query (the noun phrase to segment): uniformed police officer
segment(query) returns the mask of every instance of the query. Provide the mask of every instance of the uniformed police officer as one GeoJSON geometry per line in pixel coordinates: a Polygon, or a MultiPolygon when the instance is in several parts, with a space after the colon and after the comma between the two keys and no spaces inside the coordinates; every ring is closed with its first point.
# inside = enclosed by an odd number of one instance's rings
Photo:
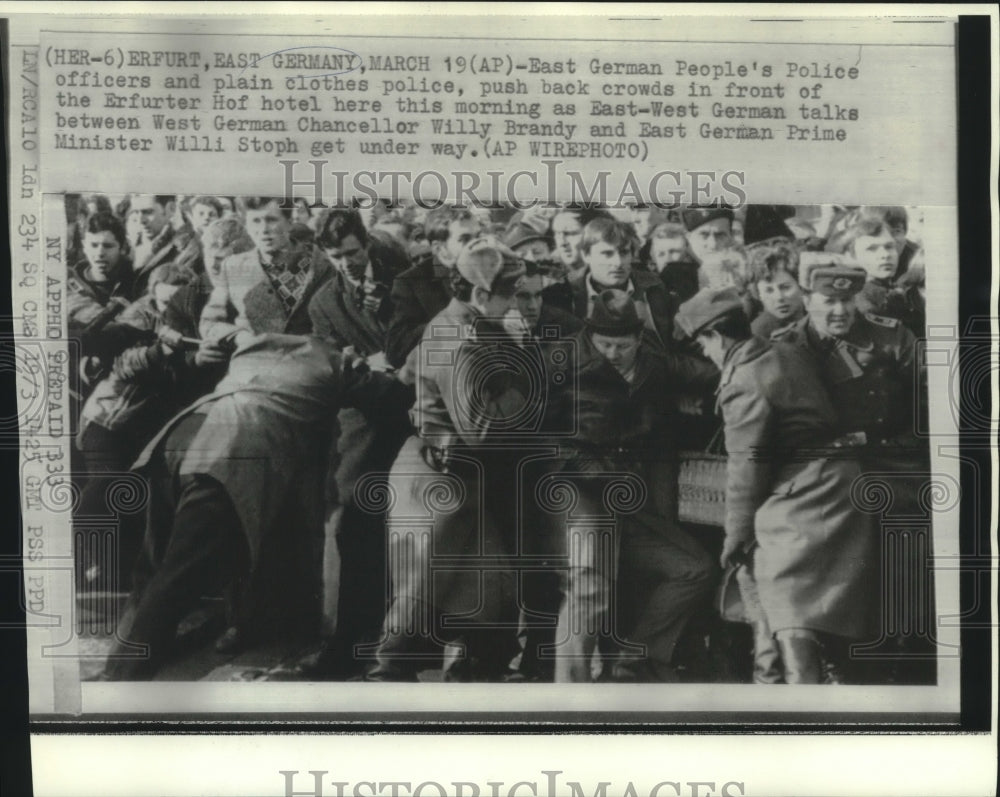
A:
{"type": "MultiPolygon", "coordinates": [[[[800,267],[800,281],[806,293],[807,316],[791,326],[773,333],[772,340],[790,343],[813,353],[838,412],[839,432],[859,447],[855,449],[867,484],[886,483],[890,486],[892,502],[886,511],[894,516],[922,517],[928,513],[918,499],[929,477],[929,446],[917,437],[918,415],[926,406],[926,373],[916,354],[916,339],[898,320],[857,311],[856,297],[866,283],[866,270],[846,265],[832,265],[819,259],[800,267]]],[[[930,538],[909,564],[912,570],[887,573],[886,589],[904,589],[903,579],[909,579],[910,589],[923,586],[924,605],[913,609],[901,608],[903,629],[924,629],[924,637],[931,635],[927,625],[932,604],[929,563],[930,538]]]]}
{"type": "MultiPolygon", "coordinates": [[[[721,560],[723,567],[746,564],[740,591],[756,586],[765,621],[777,639],[785,683],[838,682],[837,653],[844,639],[863,639],[869,630],[875,537],[870,519],[852,505],[850,489],[860,470],[849,449],[835,449],[837,416],[811,357],[792,345],[768,342],[753,336],[739,296],[733,289],[705,290],[682,305],[675,321],[722,370],[717,401],[724,419],[727,462],[725,537],[721,560]]],[[[773,682],[773,650],[757,621],[755,680],[773,682]]]]}

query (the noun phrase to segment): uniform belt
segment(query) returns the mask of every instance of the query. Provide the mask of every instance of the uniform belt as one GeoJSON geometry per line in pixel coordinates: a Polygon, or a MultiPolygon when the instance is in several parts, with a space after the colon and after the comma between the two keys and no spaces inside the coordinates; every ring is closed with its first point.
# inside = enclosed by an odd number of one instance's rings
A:
{"type": "Polygon", "coordinates": [[[831,448],[857,448],[868,444],[868,435],[863,431],[851,432],[837,438],[830,443],[831,448]]]}
{"type": "Polygon", "coordinates": [[[912,448],[919,448],[920,444],[918,439],[909,439],[899,436],[889,436],[885,437],[865,431],[858,431],[848,433],[839,438],[832,444],[836,447],[877,447],[912,448]]]}
{"type": "Polygon", "coordinates": [[[471,462],[484,462],[491,461],[495,458],[510,453],[508,449],[469,446],[460,444],[452,446],[438,446],[425,442],[421,446],[421,455],[427,465],[440,472],[446,473],[457,470],[461,471],[472,466],[471,462]]]}

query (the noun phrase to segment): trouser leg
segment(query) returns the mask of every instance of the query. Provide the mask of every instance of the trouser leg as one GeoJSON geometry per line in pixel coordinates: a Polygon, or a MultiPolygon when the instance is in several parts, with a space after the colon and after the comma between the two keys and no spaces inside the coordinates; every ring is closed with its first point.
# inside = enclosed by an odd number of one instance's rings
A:
{"type": "Polygon", "coordinates": [[[133,438],[92,423],[84,431],[80,441],[79,454],[86,476],[74,514],[76,553],[79,570],[84,577],[79,583],[114,590],[128,588],[127,576],[141,545],[143,518],[143,503],[134,493],[139,487],[129,469],[138,453],[136,444],[133,438]],[[100,568],[100,582],[90,583],[87,573],[95,566],[100,568]],[[107,519],[110,525],[89,528],[81,521],[107,519]],[[126,489],[118,496],[127,500],[116,500],[113,493],[116,483],[126,489]],[[123,478],[128,480],[128,485],[120,483],[123,478]]]}
{"type": "Polygon", "coordinates": [[[676,676],[672,668],[672,659],[677,642],[689,620],[708,600],[714,585],[715,567],[706,551],[689,535],[666,519],[642,513],[623,520],[620,562],[618,568],[618,579],[625,584],[636,581],[646,586],[647,592],[639,603],[634,623],[624,636],[629,643],[644,650],[644,667],[647,677],[653,680],[674,680],[676,676]]]}
{"type": "Polygon", "coordinates": [[[552,680],[554,663],[551,650],[554,642],[561,600],[557,559],[564,553],[565,533],[558,523],[553,522],[553,517],[542,509],[534,492],[541,480],[559,464],[550,460],[542,460],[530,464],[522,470],[522,480],[520,488],[522,515],[519,519],[518,529],[520,533],[515,551],[527,566],[518,569],[519,616],[518,621],[518,653],[511,662],[512,676],[525,679],[552,680]]]}
{"type": "Polygon", "coordinates": [[[617,562],[617,533],[613,524],[598,526],[577,525],[570,521],[567,525],[566,549],[568,558],[568,568],[564,577],[564,593],[556,634],[555,681],[559,683],[588,682],[592,680],[591,661],[600,638],[612,635],[612,601],[613,585],[617,562]]]}
{"type": "Polygon", "coordinates": [[[357,643],[375,636],[385,616],[387,596],[385,518],[383,514],[375,515],[362,511],[351,501],[338,510],[335,544],[340,566],[337,589],[335,633],[336,646],[344,655],[353,657],[353,648],[357,643]]]}
{"type": "Polygon", "coordinates": [[[439,659],[442,646],[450,635],[441,626],[441,607],[437,602],[448,596],[457,580],[457,571],[442,569],[431,572],[433,556],[465,552],[480,523],[479,484],[464,474],[440,472],[426,462],[422,454],[423,445],[419,438],[411,438],[404,446],[392,469],[389,481],[395,502],[389,512],[387,528],[387,550],[393,597],[383,622],[381,638],[375,652],[376,663],[368,677],[378,680],[405,680],[414,678],[421,665],[430,666],[439,659]]]}
{"type": "Polygon", "coordinates": [[[356,647],[359,643],[376,641],[385,616],[389,594],[386,539],[386,507],[383,502],[388,490],[388,473],[404,442],[397,424],[371,421],[355,409],[343,409],[338,415],[339,430],[327,476],[327,504],[329,511],[325,529],[323,561],[323,617],[321,631],[323,644],[317,669],[330,676],[354,674],[359,663],[356,647]]]}
{"type": "Polygon", "coordinates": [[[143,589],[132,594],[117,633],[118,641],[109,655],[105,671],[107,677],[118,680],[148,678],[161,665],[172,644],[178,623],[197,603],[205,588],[216,582],[220,573],[230,573],[244,560],[246,543],[236,512],[223,486],[209,476],[194,475],[180,477],[180,489],[171,535],[161,562],[143,589]],[[148,654],[144,659],[125,654],[123,643],[148,645],[148,654]]]}
{"type": "Polygon", "coordinates": [[[760,601],[757,584],[753,574],[752,563],[737,569],[736,576],[746,615],[753,632],[753,679],[755,683],[770,684],[783,682],[783,676],[780,652],[760,601]]]}

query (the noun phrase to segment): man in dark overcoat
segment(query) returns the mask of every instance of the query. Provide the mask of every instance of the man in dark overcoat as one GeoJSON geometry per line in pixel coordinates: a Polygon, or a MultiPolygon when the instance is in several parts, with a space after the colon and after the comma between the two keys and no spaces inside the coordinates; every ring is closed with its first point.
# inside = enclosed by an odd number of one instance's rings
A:
{"type": "MultiPolygon", "coordinates": [[[[903,658],[916,662],[909,677],[932,683],[934,675],[933,616],[933,580],[929,559],[932,549],[929,510],[922,498],[930,484],[930,446],[916,431],[927,428],[927,387],[925,366],[921,363],[914,335],[899,320],[860,311],[855,299],[867,281],[863,268],[831,270],[818,260],[799,272],[806,295],[806,317],[773,335],[774,340],[793,344],[810,353],[816,360],[838,415],[838,431],[855,442],[867,489],[883,490],[886,483],[892,503],[884,509],[890,516],[911,518],[927,532],[915,541],[909,561],[887,571],[882,587],[887,591],[882,611],[898,606],[895,618],[887,616],[885,622],[914,632],[896,640],[903,658]],[[899,595],[919,595],[920,601],[889,601],[890,590],[899,595]]],[[[879,547],[890,544],[888,525],[879,547]]],[[[898,677],[890,671],[877,677],[898,677]]],[[[869,641],[874,647],[879,634],[869,641]]]]}
{"type": "MultiPolygon", "coordinates": [[[[172,419],[150,443],[133,467],[150,479],[150,492],[144,548],[135,569],[135,583],[107,660],[104,678],[116,680],[146,679],[154,675],[170,653],[179,621],[196,606],[200,596],[231,582],[237,593],[247,593],[263,572],[284,562],[312,564],[275,588],[294,591],[295,619],[304,629],[318,622],[318,605],[324,506],[322,488],[332,422],[338,408],[346,403],[375,406],[389,379],[383,375],[354,369],[332,344],[319,338],[274,334],[253,335],[232,327],[234,349],[226,376],[215,388],[172,419]]],[[[251,630],[259,617],[238,617],[233,627],[251,630]]],[[[250,612],[257,604],[239,599],[236,611],[250,612]]]]}
{"type": "Polygon", "coordinates": [[[647,326],[637,312],[635,301],[622,290],[606,290],[598,295],[578,337],[577,395],[572,399],[578,432],[565,442],[565,466],[554,478],[576,494],[576,504],[559,516],[568,560],[555,647],[555,678],[557,682],[591,682],[592,658],[598,646],[619,647],[618,656],[600,675],[614,680],[660,682],[678,680],[672,665],[673,651],[685,625],[712,590],[714,569],[705,549],[677,524],[676,395],[685,388],[713,386],[718,374],[716,367],[701,359],[662,352],[642,335],[647,326]],[[617,516],[608,490],[634,488],[638,501],[617,516]],[[638,590],[633,613],[615,611],[626,590],[638,590]]]}

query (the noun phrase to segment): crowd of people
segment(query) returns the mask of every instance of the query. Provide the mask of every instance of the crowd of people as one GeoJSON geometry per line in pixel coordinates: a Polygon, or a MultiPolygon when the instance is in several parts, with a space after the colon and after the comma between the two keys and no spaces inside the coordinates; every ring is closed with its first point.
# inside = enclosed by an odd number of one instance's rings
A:
{"type": "MultiPolygon", "coordinates": [[[[115,556],[96,556],[77,533],[78,589],[130,592],[102,679],[150,679],[173,654],[179,625],[205,595],[225,598],[226,628],[214,645],[225,654],[289,633],[315,644],[289,677],[412,682],[432,668],[453,681],[651,682],[748,679],[759,683],[934,682],[931,634],[903,634],[871,666],[851,654],[852,645],[884,639],[891,607],[882,585],[894,579],[878,520],[856,498],[867,473],[894,474],[894,509],[916,516],[929,469],[929,446],[917,436],[927,391],[916,342],[924,336],[924,261],[903,207],[649,207],[422,208],[405,202],[330,208],[266,197],[130,195],[114,206],[106,196],[67,196],[68,314],[79,421],[74,453],[80,489],[74,522],[108,515],[109,485],[123,474],[140,474],[148,499],[118,516],[115,556]],[[690,522],[678,481],[686,451],[705,451],[721,429],[726,456],[722,531],[690,522]],[[734,595],[747,631],[745,669],[719,665],[713,646],[734,595]],[[897,662],[930,660],[930,667],[906,672],[897,662]]],[[[926,628],[930,605],[906,606],[903,628],[926,628]]]]}

